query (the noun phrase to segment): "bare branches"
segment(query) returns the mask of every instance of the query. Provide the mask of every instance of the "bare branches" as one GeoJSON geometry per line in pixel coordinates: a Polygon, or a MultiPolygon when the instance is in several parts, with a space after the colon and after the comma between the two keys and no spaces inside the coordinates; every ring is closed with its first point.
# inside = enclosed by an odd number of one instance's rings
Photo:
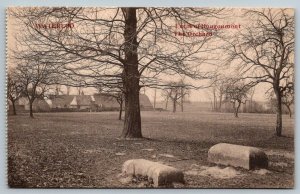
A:
{"type": "Polygon", "coordinates": [[[179,104],[181,105],[181,109],[183,113],[183,104],[186,99],[190,94],[190,89],[188,85],[184,81],[184,79],[179,80],[181,81],[175,82],[169,82],[169,83],[162,91],[162,97],[165,99],[166,103],[166,108],[169,98],[172,102],[173,106],[173,111],[175,114],[177,104],[179,104]],[[180,99],[180,103],[179,102],[180,99]]]}
{"type": "Polygon", "coordinates": [[[234,113],[235,117],[238,117],[238,112],[241,105],[241,104],[245,103],[247,98],[248,98],[248,94],[250,90],[253,86],[251,84],[247,84],[242,81],[238,79],[231,79],[226,83],[225,90],[225,99],[231,102],[233,106],[235,112],[234,113]]]}
{"type": "Polygon", "coordinates": [[[55,67],[46,62],[41,59],[41,52],[25,52],[23,53],[19,53],[15,54],[14,58],[16,59],[17,65],[14,71],[13,77],[17,80],[18,84],[21,89],[21,92],[23,96],[27,97],[30,107],[30,117],[34,118],[33,117],[33,108],[32,110],[33,103],[36,99],[40,99],[44,97],[50,88],[49,86],[58,82],[58,74],[57,69],[53,68],[55,67]]]}
{"type": "Polygon", "coordinates": [[[253,83],[266,82],[271,84],[276,97],[276,108],[277,118],[275,131],[277,136],[281,136],[282,124],[282,110],[281,106],[282,102],[282,92],[284,88],[284,84],[283,80],[290,79],[293,73],[294,63],[294,14],[292,9],[253,9],[249,10],[245,10],[245,17],[254,20],[253,25],[249,26],[243,31],[233,37],[227,51],[229,55],[227,63],[238,64],[240,75],[243,79],[252,79],[253,83]]]}
{"type": "Polygon", "coordinates": [[[280,79],[281,74],[288,71],[293,67],[294,39],[294,19],[290,12],[292,10],[278,9],[266,9],[262,10],[246,10],[245,15],[249,17],[252,17],[258,20],[257,25],[248,28],[237,37],[232,45],[231,54],[231,61],[239,60],[244,62],[242,75],[249,74],[250,71],[254,71],[261,70],[262,74],[261,76],[269,79],[262,79],[262,81],[271,82],[271,83],[275,80],[280,79]]]}
{"type": "Polygon", "coordinates": [[[22,84],[18,78],[16,77],[14,72],[8,72],[7,79],[7,97],[11,102],[13,106],[13,114],[16,115],[16,113],[15,102],[21,97],[22,97],[24,89],[22,84]]]}
{"type": "MultiPolygon", "coordinates": [[[[129,49],[124,47],[124,40],[123,33],[125,29],[125,20],[126,14],[122,9],[116,8],[107,9],[93,8],[15,8],[11,11],[11,15],[16,18],[19,24],[25,26],[25,30],[18,38],[18,43],[20,48],[28,47],[31,51],[38,50],[43,52],[43,58],[53,65],[60,66],[61,72],[65,77],[78,76],[84,77],[91,81],[95,78],[101,78],[117,76],[121,75],[125,65],[125,51],[129,49]],[[53,23],[62,23],[71,24],[75,27],[62,29],[38,28],[39,24],[44,25],[53,23]]],[[[161,74],[183,74],[196,79],[206,79],[206,76],[201,73],[200,65],[205,63],[205,58],[201,59],[198,54],[203,51],[204,45],[210,39],[204,38],[200,38],[188,40],[175,36],[173,32],[176,23],[197,21],[201,17],[212,16],[216,17],[222,10],[213,9],[175,8],[137,8],[137,29],[136,34],[138,42],[138,47],[137,51],[138,56],[140,77],[144,74],[151,75],[156,78],[161,74]]]]}

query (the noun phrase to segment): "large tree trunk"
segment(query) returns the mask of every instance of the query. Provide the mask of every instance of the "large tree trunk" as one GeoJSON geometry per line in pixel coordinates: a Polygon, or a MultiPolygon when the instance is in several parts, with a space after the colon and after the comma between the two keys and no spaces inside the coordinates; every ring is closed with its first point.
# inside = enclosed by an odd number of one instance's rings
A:
{"type": "Polygon", "coordinates": [[[282,134],[282,104],[280,91],[279,87],[275,86],[274,87],[274,91],[276,98],[276,118],[277,116],[276,123],[276,129],[275,127],[276,136],[281,136],[282,134]]]}
{"type": "Polygon", "coordinates": [[[120,106],[119,115],[119,120],[122,120],[122,116],[123,106],[123,101],[121,98],[120,102],[120,106]]]}
{"type": "Polygon", "coordinates": [[[13,115],[17,115],[16,110],[15,103],[14,99],[13,101],[10,102],[12,102],[13,110],[13,115]]]}
{"type": "Polygon", "coordinates": [[[122,137],[127,138],[142,138],[141,123],[140,107],[139,98],[139,93],[140,89],[139,82],[138,59],[137,49],[138,47],[136,30],[137,30],[136,8],[121,8],[124,14],[125,20],[125,24],[124,37],[125,41],[124,46],[125,58],[123,74],[123,82],[125,93],[125,111],[124,126],[122,134],[122,137]]]}
{"type": "Polygon", "coordinates": [[[30,111],[30,118],[34,118],[33,113],[33,101],[29,101],[30,111]]]}

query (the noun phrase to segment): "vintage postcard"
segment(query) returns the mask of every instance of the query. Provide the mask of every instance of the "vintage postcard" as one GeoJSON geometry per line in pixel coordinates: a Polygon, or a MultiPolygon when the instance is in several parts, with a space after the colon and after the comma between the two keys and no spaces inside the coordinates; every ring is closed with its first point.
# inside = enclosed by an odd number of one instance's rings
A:
{"type": "Polygon", "coordinates": [[[295,23],[294,8],[222,8],[174,7],[8,7],[7,12],[7,146],[7,184],[12,188],[294,188],[294,65],[295,23]]]}

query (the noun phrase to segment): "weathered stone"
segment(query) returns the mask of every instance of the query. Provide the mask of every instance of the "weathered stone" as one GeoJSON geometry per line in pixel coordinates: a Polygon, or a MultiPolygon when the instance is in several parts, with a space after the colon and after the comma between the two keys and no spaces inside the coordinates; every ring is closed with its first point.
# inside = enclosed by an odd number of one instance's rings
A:
{"type": "Polygon", "coordinates": [[[224,143],[220,143],[211,147],[208,152],[208,161],[213,163],[225,165],[228,165],[236,167],[241,167],[247,169],[263,168],[267,168],[268,166],[268,158],[266,154],[260,149],[253,147],[237,145],[224,143]]]}
{"type": "Polygon", "coordinates": [[[173,182],[184,183],[184,176],[183,172],[173,167],[168,166],[157,162],[153,162],[148,160],[142,159],[132,159],[134,160],[129,160],[124,163],[123,165],[122,172],[123,174],[132,176],[135,175],[147,176],[149,178],[147,179],[152,179],[155,187],[162,186],[171,185],[173,182]]]}

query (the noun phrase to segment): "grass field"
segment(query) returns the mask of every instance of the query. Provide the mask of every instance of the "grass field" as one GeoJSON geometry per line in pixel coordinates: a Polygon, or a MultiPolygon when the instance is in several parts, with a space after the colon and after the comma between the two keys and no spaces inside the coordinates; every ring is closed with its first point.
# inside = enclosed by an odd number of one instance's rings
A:
{"type": "Polygon", "coordinates": [[[92,188],[115,187],[152,187],[141,180],[134,180],[126,183],[120,176],[122,164],[128,159],[141,158],[164,163],[182,169],[185,173],[186,185],[175,185],[175,187],[222,188],[291,188],[294,184],[294,120],[284,116],[283,123],[283,137],[274,137],[275,115],[259,114],[240,114],[240,118],[236,119],[232,114],[225,113],[199,112],[174,113],[166,112],[147,112],[142,112],[142,121],[143,135],[150,139],[140,140],[123,140],[118,138],[121,133],[123,121],[117,121],[118,112],[86,113],[35,113],[35,119],[30,119],[26,113],[15,116],[8,116],[8,182],[11,187],[84,187],[92,188]],[[203,173],[203,169],[215,169],[213,164],[207,163],[207,153],[209,148],[215,144],[223,142],[260,147],[268,154],[270,167],[267,172],[249,171],[237,168],[218,167],[215,174],[221,173],[225,170],[232,170],[236,176],[230,177],[216,177],[208,173],[203,173]]]}

